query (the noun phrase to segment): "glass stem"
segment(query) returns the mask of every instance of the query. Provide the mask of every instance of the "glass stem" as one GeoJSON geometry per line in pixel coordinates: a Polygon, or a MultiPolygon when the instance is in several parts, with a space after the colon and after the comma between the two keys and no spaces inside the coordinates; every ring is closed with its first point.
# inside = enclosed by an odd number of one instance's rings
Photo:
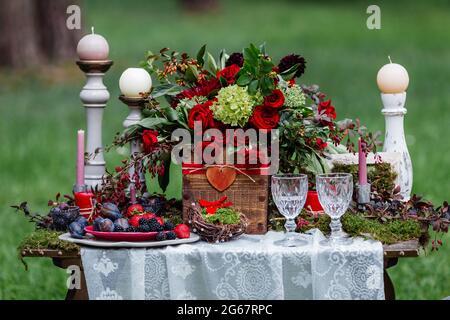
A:
{"type": "Polygon", "coordinates": [[[291,218],[287,218],[289,219],[286,219],[285,228],[287,232],[286,236],[287,238],[291,238],[295,236],[295,231],[296,227],[295,220],[291,218]]]}
{"type": "Polygon", "coordinates": [[[331,238],[336,238],[338,235],[338,233],[342,232],[342,224],[340,220],[340,218],[332,218],[331,221],[330,225],[331,233],[331,238]]]}

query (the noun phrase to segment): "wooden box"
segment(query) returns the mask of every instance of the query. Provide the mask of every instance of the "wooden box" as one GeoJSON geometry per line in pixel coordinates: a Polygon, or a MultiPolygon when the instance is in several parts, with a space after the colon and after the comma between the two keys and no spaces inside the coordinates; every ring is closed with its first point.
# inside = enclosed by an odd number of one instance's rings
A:
{"type": "Polygon", "coordinates": [[[224,196],[228,197],[227,201],[233,202],[233,208],[245,214],[249,221],[249,225],[247,229],[247,234],[263,234],[267,232],[268,224],[268,203],[269,181],[269,175],[250,175],[254,182],[247,176],[242,174],[238,174],[235,181],[229,188],[222,192],[220,192],[213,188],[208,181],[205,174],[183,174],[183,190],[182,194],[183,208],[183,218],[187,223],[187,210],[192,204],[200,199],[204,199],[208,201],[215,201],[224,196]]]}

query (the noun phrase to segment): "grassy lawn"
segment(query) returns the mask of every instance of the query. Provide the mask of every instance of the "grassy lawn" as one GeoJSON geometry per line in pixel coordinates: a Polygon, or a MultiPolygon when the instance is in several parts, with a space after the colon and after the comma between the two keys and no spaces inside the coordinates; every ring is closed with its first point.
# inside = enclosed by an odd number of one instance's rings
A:
{"type": "MultiPolygon", "coordinates": [[[[82,19],[87,26],[95,25],[96,30],[108,39],[115,64],[105,80],[112,97],[106,109],[104,121],[104,140],[107,144],[121,127],[127,113],[125,107],[118,99],[118,78],[125,67],[137,65],[146,51],[168,47],[194,53],[205,42],[213,53],[224,47],[231,52],[252,42],[259,43],[266,41],[269,52],[278,59],[285,53],[295,52],[304,55],[308,61],[306,75],[301,80],[307,83],[318,83],[334,102],[339,118],[359,118],[373,131],[384,129],[379,92],[375,80],[378,69],[387,62],[387,54],[407,68],[411,79],[408,93],[405,132],[414,167],[414,191],[436,202],[449,198],[450,141],[448,131],[450,123],[450,31],[450,7],[440,1],[422,3],[377,1],[381,8],[382,30],[370,31],[366,27],[368,0],[357,3],[326,1],[320,4],[310,1],[223,1],[218,11],[207,15],[183,13],[175,1],[97,1],[85,1],[82,19]]],[[[85,115],[78,96],[85,79],[73,62],[60,67],[17,73],[0,70],[0,162],[1,166],[0,205],[0,299],[63,299],[65,294],[65,272],[52,266],[51,260],[28,259],[29,271],[25,271],[17,256],[16,248],[22,238],[33,230],[31,225],[7,206],[27,199],[34,210],[45,210],[47,201],[58,191],[69,193],[75,177],[76,130],[85,126],[85,115]]],[[[450,235],[443,238],[444,246],[439,252],[429,252],[416,259],[402,259],[390,272],[400,299],[439,299],[450,295],[450,235]]],[[[113,153],[105,157],[111,167],[120,160],[120,155],[113,153]]],[[[171,195],[178,195],[179,181],[174,181],[170,191],[171,195]]]]}

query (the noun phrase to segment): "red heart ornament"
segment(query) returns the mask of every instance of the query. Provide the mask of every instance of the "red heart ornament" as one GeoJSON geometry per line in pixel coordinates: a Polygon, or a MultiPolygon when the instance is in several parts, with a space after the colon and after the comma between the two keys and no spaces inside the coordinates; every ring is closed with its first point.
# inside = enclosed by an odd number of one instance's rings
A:
{"type": "Polygon", "coordinates": [[[209,167],[206,171],[206,176],[208,181],[214,188],[220,192],[224,191],[231,186],[234,182],[236,178],[236,171],[234,168],[224,167],[209,167]]]}

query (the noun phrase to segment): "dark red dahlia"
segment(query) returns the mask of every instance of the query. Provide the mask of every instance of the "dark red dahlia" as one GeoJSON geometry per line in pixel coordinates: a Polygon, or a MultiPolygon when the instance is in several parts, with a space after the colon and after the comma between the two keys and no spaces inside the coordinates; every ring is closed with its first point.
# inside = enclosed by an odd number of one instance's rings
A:
{"type": "Polygon", "coordinates": [[[288,69],[297,64],[299,65],[294,77],[299,77],[304,73],[306,66],[306,61],[302,56],[295,54],[291,54],[286,56],[281,59],[278,65],[279,69],[279,72],[282,72],[288,69]]]}
{"type": "Polygon", "coordinates": [[[225,66],[227,66],[227,67],[234,64],[239,65],[237,66],[242,67],[244,63],[244,58],[242,53],[236,52],[231,54],[226,62],[225,66]]]}

